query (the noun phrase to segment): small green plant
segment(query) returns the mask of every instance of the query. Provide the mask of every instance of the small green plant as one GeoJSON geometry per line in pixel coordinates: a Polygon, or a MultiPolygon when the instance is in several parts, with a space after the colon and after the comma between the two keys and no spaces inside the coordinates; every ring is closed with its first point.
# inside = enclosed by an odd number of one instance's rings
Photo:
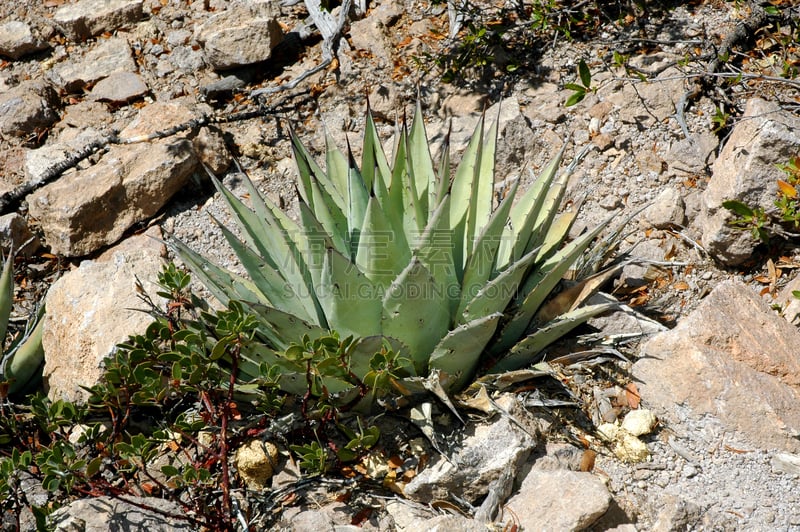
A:
{"type": "Polygon", "coordinates": [[[325,473],[328,468],[328,454],[318,441],[314,441],[308,444],[298,445],[291,445],[290,449],[300,457],[299,467],[312,474],[316,474],[320,475],[325,473]]]}
{"type": "Polygon", "coordinates": [[[714,125],[712,132],[716,133],[725,129],[728,127],[731,119],[730,113],[726,112],[723,103],[715,108],[715,112],[711,120],[714,125]]]}
{"type": "Polygon", "coordinates": [[[155,494],[169,498],[183,507],[186,513],[173,517],[187,520],[200,529],[230,530],[235,519],[230,492],[235,486],[230,464],[231,448],[240,442],[266,431],[283,407],[285,395],[277,390],[278,369],[263,366],[263,373],[247,384],[237,384],[237,364],[242,345],[252,337],[255,318],[235,306],[217,313],[208,313],[193,304],[198,300],[188,291],[190,277],[170,263],[159,276],[160,293],[169,299],[164,309],[150,308],[157,318],[143,334],[130,337],[105,364],[103,381],[88,390],[91,394],[86,405],[50,400],[42,395],[29,396],[26,408],[4,403],[0,406],[0,443],[6,451],[0,459],[0,510],[19,517],[25,507],[34,511],[41,530],[46,528],[47,514],[76,497],[155,494]],[[28,498],[29,482],[39,482],[50,495],[46,508],[37,508],[28,498]],[[168,462],[155,462],[165,454],[168,462]]]}
{"type": "Polygon", "coordinates": [[[727,222],[732,226],[741,229],[749,230],[754,239],[760,240],[766,243],[769,241],[769,232],[766,230],[769,223],[769,218],[763,209],[757,207],[752,208],[741,202],[734,200],[727,200],[722,203],[722,206],[738,216],[727,222]]]}
{"type": "Polygon", "coordinates": [[[588,93],[596,91],[596,89],[591,86],[591,72],[585,61],[581,59],[578,65],[578,76],[581,84],[573,83],[569,83],[565,84],[565,88],[573,91],[573,94],[566,100],[565,105],[567,107],[573,106],[583,100],[588,93]]]}

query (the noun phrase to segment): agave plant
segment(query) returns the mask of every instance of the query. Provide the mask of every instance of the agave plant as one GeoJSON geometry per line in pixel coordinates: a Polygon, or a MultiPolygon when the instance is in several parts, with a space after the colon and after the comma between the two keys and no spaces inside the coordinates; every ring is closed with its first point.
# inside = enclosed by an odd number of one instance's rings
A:
{"type": "Polygon", "coordinates": [[[13,264],[14,254],[12,250],[5,261],[0,278],[0,343],[0,354],[0,395],[4,399],[9,395],[25,391],[37,382],[40,376],[44,360],[44,353],[42,345],[42,338],[44,307],[40,306],[26,325],[25,330],[6,342],[6,337],[13,307],[14,285],[13,264]]]}
{"type": "MultiPolygon", "coordinates": [[[[608,304],[580,306],[591,293],[585,282],[553,300],[552,294],[565,275],[604,227],[603,223],[564,245],[578,208],[559,212],[570,172],[559,172],[563,149],[523,194],[515,182],[502,199],[496,198],[494,169],[498,125],[496,120],[486,132],[481,118],[452,177],[447,140],[438,166],[433,163],[419,103],[409,129],[404,123],[397,133],[391,165],[387,158],[368,110],[360,168],[349,149],[346,157],[328,136],[325,172],[292,132],[292,145],[299,173],[299,221],[295,221],[261,195],[251,181],[244,176],[252,208],[210,176],[241,228],[241,239],[220,223],[221,230],[250,277],[238,276],[211,263],[175,238],[169,239],[175,251],[223,304],[233,300],[245,301],[261,320],[260,334],[268,341],[251,352],[251,364],[239,366],[245,377],[256,375],[259,361],[282,364],[291,371],[278,353],[303,337],[318,338],[332,331],[358,339],[355,345],[381,346],[376,337],[400,350],[409,363],[402,369],[407,375],[425,376],[436,369],[445,389],[456,390],[467,384],[481,363],[490,373],[514,369],[533,363],[546,347],[586,320],[611,308],[608,304]]],[[[356,373],[369,371],[368,348],[352,364],[356,373]]]]}

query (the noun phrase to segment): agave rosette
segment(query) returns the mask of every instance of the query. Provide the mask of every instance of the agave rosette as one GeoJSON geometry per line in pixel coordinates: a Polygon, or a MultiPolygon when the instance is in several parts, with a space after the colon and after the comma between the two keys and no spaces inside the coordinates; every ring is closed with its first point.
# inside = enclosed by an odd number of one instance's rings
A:
{"type": "Polygon", "coordinates": [[[419,104],[409,129],[404,125],[399,129],[391,165],[383,150],[372,118],[368,111],[360,169],[349,150],[346,157],[328,137],[325,172],[293,133],[292,143],[299,174],[299,222],[268,201],[244,175],[251,208],[210,176],[241,228],[241,238],[220,224],[222,231],[250,277],[241,277],[213,264],[175,238],[170,241],[180,257],[224,305],[233,300],[245,301],[260,319],[263,341],[245,352],[242,375],[256,377],[259,362],[282,365],[286,371],[284,384],[302,380],[303,368],[288,367],[278,354],[303,337],[316,338],[333,331],[357,338],[351,363],[356,374],[368,373],[370,352],[374,352],[377,337],[402,352],[408,361],[405,374],[423,376],[438,369],[447,390],[464,387],[482,362],[492,372],[519,368],[535,362],[544,348],[586,320],[612,307],[608,304],[580,306],[593,290],[573,290],[554,305],[550,295],[606,224],[602,224],[564,245],[578,209],[559,212],[570,171],[559,172],[563,149],[523,194],[515,183],[495,206],[495,157],[498,125],[496,120],[486,131],[481,119],[452,178],[447,141],[439,165],[433,164],[419,104]]]}

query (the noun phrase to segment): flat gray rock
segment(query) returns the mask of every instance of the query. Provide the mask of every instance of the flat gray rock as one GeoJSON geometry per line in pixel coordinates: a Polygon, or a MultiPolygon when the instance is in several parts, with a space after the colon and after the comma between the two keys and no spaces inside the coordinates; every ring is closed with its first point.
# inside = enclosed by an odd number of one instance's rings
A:
{"type": "Polygon", "coordinates": [[[142,96],[147,93],[148,89],[141,77],[134,73],[130,72],[117,72],[98,82],[92,90],[89,96],[90,100],[105,101],[113,103],[124,103],[142,96]]]}
{"type": "Polygon", "coordinates": [[[86,39],[104,32],[116,29],[123,25],[138,21],[143,15],[143,0],[82,0],[76,3],[65,5],[57,10],[54,15],[54,19],[64,30],[67,37],[74,40],[86,39]]]}
{"type": "Polygon", "coordinates": [[[55,81],[67,91],[76,91],[82,89],[85,85],[89,85],[118,72],[132,72],[136,70],[136,66],[129,43],[124,37],[115,37],[101,40],[79,60],[71,60],[54,67],[52,75],[55,81]]]}

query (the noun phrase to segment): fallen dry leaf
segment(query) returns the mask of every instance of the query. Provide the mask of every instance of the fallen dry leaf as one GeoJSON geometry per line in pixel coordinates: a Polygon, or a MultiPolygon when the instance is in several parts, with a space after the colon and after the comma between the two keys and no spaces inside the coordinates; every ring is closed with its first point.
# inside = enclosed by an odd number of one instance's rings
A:
{"type": "Polygon", "coordinates": [[[590,449],[588,449],[583,452],[580,465],[580,472],[591,472],[594,468],[597,453],[590,449]]]}
{"type": "Polygon", "coordinates": [[[640,404],[641,399],[637,385],[633,382],[629,382],[625,387],[626,396],[628,405],[631,409],[638,409],[640,404]]]}
{"type": "Polygon", "coordinates": [[[798,195],[798,193],[794,186],[785,181],[779,179],[777,182],[778,188],[780,193],[785,196],[789,198],[796,198],[798,195]]]}

